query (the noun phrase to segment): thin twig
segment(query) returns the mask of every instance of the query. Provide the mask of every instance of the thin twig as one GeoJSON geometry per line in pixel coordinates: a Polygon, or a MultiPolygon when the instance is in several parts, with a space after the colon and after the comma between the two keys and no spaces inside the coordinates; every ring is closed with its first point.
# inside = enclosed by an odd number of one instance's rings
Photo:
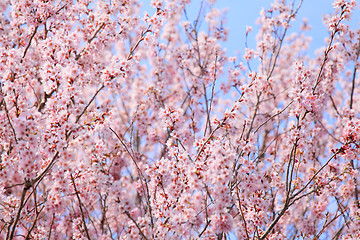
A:
{"type": "Polygon", "coordinates": [[[339,143],[341,144],[345,144],[342,142],[338,139],[331,133],[329,131],[323,124],[320,120],[317,120],[318,124],[319,122],[320,124],[325,131],[335,140],[339,143]]]}
{"type": "Polygon", "coordinates": [[[270,120],[284,112],[294,101],[293,99],[287,106],[280,111],[275,114],[267,119],[265,122],[261,124],[255,129],[254,134],[263,126],[270,121],[270,120]]]}

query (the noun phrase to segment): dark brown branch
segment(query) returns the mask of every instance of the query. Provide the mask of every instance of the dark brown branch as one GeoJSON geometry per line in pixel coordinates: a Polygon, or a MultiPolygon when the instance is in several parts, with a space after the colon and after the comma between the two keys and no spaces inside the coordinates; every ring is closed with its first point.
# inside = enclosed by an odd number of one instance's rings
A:
{"type": "Polygon", "coordinates": [[[84,213],[82,206],[83,205],[79,195],[79,192],[76,187],[76,183],[75,182],[72,174],[70,174],[71,180],[74,187],[75,192],[78,202],[82,218],[82,220],[84,227],[86,235],[89,240],[91,239],[89,233],[86,223],[84,213]]]}
{"type": "Polygon", "coordinates": [[[114,134],[118,139],[126,151],[130,156],[133,161],[133,162],[137,169],[142,185],[142,187],[147,196],[146,195],[146,199],[148,206],[150,215],[151,223],[152,228],[154,225],[152,213],[152,210],[150,200],[150,195],[149,190],[145,176],[144,176],[139,167],[137,163],[135,158],[126,145],[121,137],[110,127],[109,128],[114,134]]]}
{"type": "MultiPolygon", "coordinates": [[[[342,19],[343,18],[340,17],[338,22],[335,24],[334,29],[331,34],[329,43],[327,48],[324,53],[324,58],[319,71],[316,79],[315,84],[313,87],[312,92],[314,93],[316,89],[316,88],[320,82],[320,78],[326,63],[328,58],[329,53],[332,49],[332,44],[334,40],[336,33],[340,32],[339,31],[338,26],[339,26],[342,19]]],[[[340,16],[342,16],[344,14],[344,10],[343,9],[340,16]]]]}
{"type": "Polygon", "coordinates": [[[87,44],[80,52],[81,53],[77,54],[76,53],[75,60],[79,60],[82,55],[83,54],[85,50],[91,42],[95,39],[97,35],[105,25],[105,23],[102,23],[95,31],[93,35],[88,39],[87,44]]]}
{"type": "MultiPolygon", "coordinates": [[[[296,201],[297,201],[303,197],[308,195],[313,192],[315,191],[311,191],[310,193],[306,193],[296,198],[299,194],[305,190],[315,178],[328,164],[332,159],[336,157],[336,156],[340,151],[340,149],[334,153],[328,160],[312,177],[305,185],[304,187],[300,189],[297,193],[293,194],[290,196],[287,194],[284,205],[282,209],[267,229],[263,235],[258,239],[263,240],[267,237],[267,236],[272,230],[280,219],[285,213],[288,208],[296,201]],[[292,201],[292,202],[289,201],[293,200],[292,201]]],[[[287,186],[287,193],[289,192],[287,186]]]]}
{"type": "Polygon", "coordinates": [[[30,38],[28,43],[25,49],[21,60],[20,59],[20,63],[22,63],[27,53],[27,52],[29,49],[31,45],[31,43],[37,32],[39,26],[36,26],[33,33],[30,38]]]}
{"type": "Polygon", "coordinates": [[[343,117],[342,116],[338,110],[335,103],[334,98],[333,100],[332,96],[330,96],[330,99],[334,108],[336,112],[339,117],[343,117]]]}
{"type": "Polygon", "coordinates": [[[143,232],[138,224],[135,220],[129,213],[130,212],[125,211],[124,213],[129,217],[127,218],[130,218],[135,225],[139,231],[141,236],[146,240],[148,239],[143,232]]]}
{"type": "Polygon", "coordinates": [[[42,111],[45,106],[48,99],[49,98],[51,97],[56,90],[54,88],[48,95],[45,91],[44,94],[44,96],[42,100],[40,101],[42,102],[39,101],[38,109],[36,109],[40,112],[42,111]]]}
{"type": "Polygon", "coordinates": [[[56,151],[56,152],[53,157],[49,164],[47,166],[43,171],[43,172],[38,175],[34,180],[33,178],[32,184],[35,185],[36,183],[41,181],[45,176],[54,164],[56,160],[59,155],[59,151],[56,151]]]}
{"type": "Polygon", "coordinates": [[[24,202],[27,191],[31,188],[32,185],[31,180],[27,179],[25,179],[25,181],[23,189],[21,196],[21,197],[18,210],[16,216],[16,217],[12,225],[11,231],[9,237],[8,235],[7,240],[12,240],[14,236],[17,224],[19,222],[22,209],[24,208],[24,202]]]}
{"type": "MultiPolygon", "coordinates": [[[[33,223],[25,238],[25,240],[29,240],[30,239],[30,235],[34,228],[35,228],[39,215],[39,213],[40,213],[38,209],[37,202],[36,190],[32,185],[33,190],[34,204],[35,211],[36,215],[33,223]]],[[[40,211],[45,207],[43,206],[41,210],[40,211]]]]}
{"type": "Polygon", "coordinates": [[[52,228],[54,223],[55,217],[55,213],[53,213],[53,215],[52,220],[50,225],[49,230],[48,238],[46,239],[50,240],[52,231],[52,228]]]}
{"type": "Polygon", "coordinates": [[[356,74],[357,70],[356,61],[358,60],[360,52],[360,37],[359,39],[358,46],[357,48],[355,64],[352,77],[352,84],[350,98],[350,106],[349,106],[351,110],[353,107],[353,98],[355,86],[356,74]]]}
{"type": "Polygon", "coordinates": [[[253,127],[253,125],[255,121],[256,115],[257,117],[257,112],[259,108],[260,103],[261,91],[257,96],[257,100],[254,111],[251,121],[250,126],[246,135],[246,139],[244,140],[248,140],[250,136],[251,131],[253,127]]]}
{"type": "Polygon", "coordinates": [[[10,116],[8,111],[7,106],[5,99],[4,99],[3,103],[5,110],[6,116],[8,120],[10,126],[12,130],[14,135],[14,139],[16,143],[18,143],[16,135],[16,132],[12,124],[10,116]]]}
{"type": "Polygon", "coordinates": [[[206,224],[200,233],[199,233],[198,237],[199,239],[202,235],[204,233],[211,222],[211,220],[208,220],[206,223],[206,224]]]}
{"type": "Polygon", "coordinates": [[[45,207],[45,205],[43,205],[40,210],[41,211],[38,211],[36,212],[36,216],[32,225],[30,229],[27,233],[26,238],[25,236],[25,240],[29,240],[33,239],[31,237],[31,233],[34,229],[36,225],[37,221],[39,218],[40,213],[45,207]]]}
{"type": "MultiPolygon", "coordinates": [[[[269,80],[272,75],[273,72],[275,68],[278,57],[280,53],[280,51],[282,47],[283,42],[285,38],[285,36],[287,32],[287,28],[285,28],[285,29],[280,39],[279,39],[280,41],[278,45],[279,45],[278,49],[275,55],[274,61],[272,67],[267,76],[267,80],[269,80]]],[[[301,0],[297,8],[293,11],[291,13],[288,19],[287,18],[287,23],[288,25],[291,20],[296,15],[302,4],[303,0],[301,0]]]]}
{"type": "Polygon", "coordinates": [[[249,233],[248,233],[246,220],[243,212],[242,209],[241,205],[242,205],[240,198],[239,191],[238,187],[236,187],[236,192],[239,204],[239,208],[241,215],[241,217],[244,223],[245,232],[248,240],[250,239],[249,233]]]}
{"type": "Polygon", "coordinates": [[[99,93],[105,86],[103,83],[101,86],[95,93],[92,97],[90,101],[88,103],[83,110],[80,115],[79,114],[76,120],[75,123],[78,123],[80,119],[87,110],[88,108],[95,99],[96,97],[99,93]]]}
{"type": "Polygon", "coordinates": [[[144,36],[149,32],[150,32],[150,29],[151,25],[149,25],[146,30],[141,32],[141,35],[139,39],[134,46],[130,48],[130,51],[127,57],[127,61],[128,61],[132,58],[134,53],[138,46],[139,46],[140,42],[144,40],[144,36]]]}
{"type": "Polygon", "coordinates": [[[321,168],[316,171],[316,172],[306,184],[297,192],[291,196],[291,199],[293,199],[307,188],[310,184],[321,171],[328,165],[331,160],[335,158],[337,154],[342,150],[340,149],[336,151],[327,161],[321,168]]]}
{"type": "Polygon", "coordinates": [[[210,133],[212,132],[211,127],[210,116],[210,112],[209,108],[207,95],[205,83],[203,83],[203,85],[204,95],[203,93],[205,104],[206,112],[207,116],[206,121],[204,133],[204,138],[206,135],[207,130],[208,128],[210,133]]]}
{"type": "MultiPolygon", "coordinates": [[[[208,137],[202,145],[199,150],[194,160],[195,161],[197,161],[200,157],[201,154],[205,148],[206,144],[210,141],[216,131],[220,128],[222,124],[218,124],[216,128],[210,133],[208,137]]],[[[221,122],[224,123],[227,118],[226,118],[221,122]]]]}
{"type": "MultiPolygon", "coordinates": [[[[355,63],[352,79],[352,84],[350,98],[350,109],[354,108],[353,107],[353,99],[355,86],[355,82],[357,69],[356,62],[355,63]]],[[[353,178],[354,184],[354,191],[355,203],[358,209],[360,209],[359,194],[357,184],[357,178],[355,177],[353,178]]],[[[358,60],[360,52],[360,38],[359,40],[356,55],[356,61],[358,60]]],[[[355,170],[354,162],[353,158],[350,162],[351,165],[354,170],[355,170]]],[[[350,118],[351,120],[351,117],[350,118]]]]}
{"type": "Polygon", "coordinates": [[[284,206],[280,212],[273,221],[262,236],[258,238],[261,240],[267,239],[266,238],[267,236],[272,230],[280,219],[284,214],[288,208],[289,207],[288,203],[289,203],[287,198],[284,205],[284,206]]]}
{"type": "Polygon", "coordinates": [[[215,62],[214,66],[215,65],[214,75],[212,84],[211,95],[209,105],[208,102],[206,90],[206,87],[204,83],[203,82],[204,93],[205,103],[207,115],[206,126],[205,125],[204,135],[204,137],[206,133],[208,128],[209,128],[209,132],[212,132],[212,128],[210,118],[211,116],[212,106],[214,95],[215,86],[217,69],[216,66],[216,65],[218,58],[217,53],[216,55],[215,62]]]}

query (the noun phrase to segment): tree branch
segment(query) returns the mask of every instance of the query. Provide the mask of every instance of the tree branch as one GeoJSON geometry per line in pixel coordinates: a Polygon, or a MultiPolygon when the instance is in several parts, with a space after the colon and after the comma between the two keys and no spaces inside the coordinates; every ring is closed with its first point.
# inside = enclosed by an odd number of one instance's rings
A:
{"type": "Polygon", "coordinates": [[[91,240],[88,229],[86,223],[84,213],[82,206],[82,202],[79,195],[79,191],[78,191],[72,174],[70,174],[71,180],[74,187],[75,193],[77,197],[78,202],[81,213],[83,223],[86,235],[89,240],[91,240]]]}

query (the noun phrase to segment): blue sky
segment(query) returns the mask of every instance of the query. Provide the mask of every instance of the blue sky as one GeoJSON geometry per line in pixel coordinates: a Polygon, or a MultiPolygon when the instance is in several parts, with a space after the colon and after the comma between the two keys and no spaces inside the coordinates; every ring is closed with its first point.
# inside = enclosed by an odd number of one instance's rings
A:
{"type": "MultiPolygon", "coordinates": [[[[227,22],[230,32],[227,44],[225,44],[230,54],[240,49],[242,53],[245,46],[245,41],[244,37],[246,32],[246,25],[252,26],[254,30],[249,37],[249,42],[256,37],[256,20],[259,16],[259,13],[262,8],[268,8],[273,1],[267,0],[222,0],[217,3],[220,9],[228,7],[227,22]]],[[[332,0],[304,0],[298,14],[295,25],[295,29],[301,23],[303,18],[307,18],[309,23],[312,27],[307,35],[312,36],[311,50],[312,52],[316,49],[324,45],[324,38],[329,35],[322,21],[323,14],[332,13],[332,0]]]]}
{"type": "MultiPolygon", "coordinates": [[[[252,26],[254,30],[249,37],[249,42],[253,39],[254,41],[256,34],[256,20],[259,16],[259,12],[263,8],[267,9],[273,1],[269,0],[219,0],[216,4],[220,9],[224,8],[228,8],[227,17],[227,25],[229,28],[229,35],[228,42],[224,44],[228,50],[228,54],[236,53],[239,49],[242,56],[245,46],[245,40],[246,26],[252,26]]],[[[323,46],[324,46],[324,38],[329,35],[325,26],[322,20],[324,14],[328,14],[333,12],[332,0],[304,0],[298,13],[297,18],[292,31],[295,31],[304,18],[308,19],[309,26],[311,24],[311,30],[306,34],[312,37],[312,41],[310,45],[309,54],[313,56],[315,50],[323,46]]],[[[354,28],[359,28],[360,14],[359,6],[357,6],[350,25],[354,28]]],[[[201,0],[194,0],[193,3],[200,5],[201,0]]],[[[297,4],[300,0],[296,0],[297,4]]],[[[290,3],[293,1],[286,1],[290,3]]]]}
{"type": "MultiPolygon", "coordinates": [[[[228,9],[226,16],[228,17],[225,26],[229,28],[229,34],[228,41],[222,45],[226,47],[230,56],[238,55],[239,52],[242,57],[245,47],[245,40],[246,26],[252,26],[253,30],[249,37],[248,41],[249,47],[255,47],[255,41],[254,41],[257,31],[255,20],[259,17],[259,13],[262,8],[267,9],[273,1],[271,0],[218,0],[215,5],[218,9],[228,9]]],[[[296,31],[302,22],[302,18],[306,18],[312,29],[306,34],[312,37],[312,41],[310,45],[309,54],[313,56],[316,49],[324,46],[324,38],[329,36],[325,26],[322,21],[324,14],[328,14],[333,12],[332,0],[304,0],[298,14],[295,24],[293,21],[294,28],[290,29],[290,31],[296,31]]],[[[189,20],[195,20],[202,0],[193,0],[190,7],[187,8],[189,20]]],[[[355,28],[359,28],[360,14],[359,6],[357,6],[355,14],[353,16],[351,26],[355,28]]],[[[149,7],[150,0],[142,0],[144,9],[149,12],[154,12],[149,7]]],[[[295,0],[296,6],[301,0],[295,0]]],[[[287,0],[288,4],[292,2],[292,0],[287,0]]]]}

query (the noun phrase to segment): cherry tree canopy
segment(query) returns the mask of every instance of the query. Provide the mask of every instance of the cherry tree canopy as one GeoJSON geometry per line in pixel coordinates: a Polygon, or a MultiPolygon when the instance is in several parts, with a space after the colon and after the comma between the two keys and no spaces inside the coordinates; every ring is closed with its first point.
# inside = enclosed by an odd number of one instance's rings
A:
{"type": "Polygon", "coordinates": [[[195,1],[190,5],[199,7],[199,15],[191,20],[187,13],[191,0],[152,0],[152,14],[142,13],[140,0],[1,0],[0,7],[0,165],[0,239],[228,239],[231,235],[241,239],[360,239],[359,165],[360,141],[360,92],[358,75],[360,46],[360,30],[349,27],[353,11],[357,8],[355,0],[334,0],[334,12],[323,19],[329,32],[325,45],[314,54],[307,51],[310,41],[307,32],[310,23],[304,22],[300,30],[291,29],[303,1],[276,0],[269,8],[260,12],[258,33],[252,33],[250,26],[246,34],[257,34],[256,47],[243,49],[244,56],[230,57],[222,45],[228,34],[223,12],[215,7],[215,0],[195,1]]]}

